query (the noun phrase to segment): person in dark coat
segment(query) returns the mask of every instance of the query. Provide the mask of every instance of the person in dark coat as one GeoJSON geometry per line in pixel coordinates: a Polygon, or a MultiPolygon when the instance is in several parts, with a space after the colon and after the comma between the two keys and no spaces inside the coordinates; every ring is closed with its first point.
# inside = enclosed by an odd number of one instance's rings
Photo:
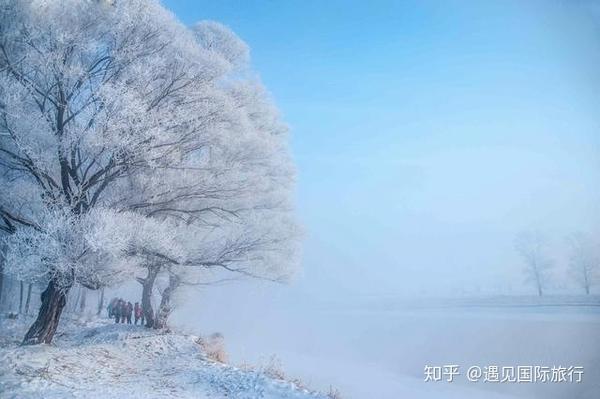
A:
{"type": "Polygon", "coordinates": [[[121,298],[120,313],[121,319],[120,321],[123,325],[126,321],[127,315],[127,303],[122,299],[121,298]]]}
{"type": "Polygon", "coordinates": [[[119,324],[124,316],[122,316],[123,308],[123,302],[120,298],[116,303],[112,310],[115,318],[115,322],[119,324]]]}
{"type": "Polygon", "coordinates": [[[139,302],[136,302],[134,306],[134,324],[137,325],[139,320],[142,319],[142,323],[140,324],[143,324],[143,312],[142,308],[139,304],[139,302]]]}
{"type": "Polygon", "coordinates": [[[111,300],[107,307],[108,316],[109,318],[113,318],[115,317],[114,312],[116,305],[118,301],[118,298],[114,297],[116,298],[111,299],[111,300]]]}
{"type": "Polygon", "coordinates": [[[132,303],[128,301],[125,306],[126,306],[126,312],[127,324],[132,324],[132,317],[133,307],[132,303]]]}

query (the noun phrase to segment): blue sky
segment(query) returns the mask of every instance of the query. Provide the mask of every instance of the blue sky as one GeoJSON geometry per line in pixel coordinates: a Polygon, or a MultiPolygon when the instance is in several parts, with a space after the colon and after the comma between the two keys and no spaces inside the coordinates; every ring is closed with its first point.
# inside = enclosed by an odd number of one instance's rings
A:
{"type": "Polygon", "coordinates": [[[591,2],[535,1],[191,1],[175,0],[163,2],[187,25],[208,18],[228,25],[250,45],[253,66],[273,95],[291,129],[293,154],[298,166],[298,207],[306,232],[304,270],[293,289],[308,295],[329,293],[366,294],[400,294],[524,289],[513,245],[514,235],[522,229],[538,228],[550,238],[556,263],[565,264],[564,236],[575,231],[594,231],[599,224],[600,183],[600,24],[591,2]]]}

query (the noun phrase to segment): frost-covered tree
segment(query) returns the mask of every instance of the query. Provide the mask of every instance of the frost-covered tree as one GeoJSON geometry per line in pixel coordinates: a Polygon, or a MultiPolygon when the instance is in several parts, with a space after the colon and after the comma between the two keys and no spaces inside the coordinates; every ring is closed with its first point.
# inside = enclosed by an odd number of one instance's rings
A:
{"type": "MultiPolygon", "coordinates": [[[[198,265],[198,253],[204,246],[181,245],[173,239],[187,226],[219,229],[222,237],[246,216],[262,208],[290,212],[286,200],[291,184],[291,169],[285,145],[285,137],[273,110],[256,83],[241,66],[247,61],[248,48],[221,24],[203,23],[190,30],[183,26],[155,0],[137,0],[110,2],[77,0],[0,0],[0,177],[3,190],[0,199],[0,218],[14,227],[6,239],[6,270],[29,281],[46,282],[38,318],[25,336],[24,343],[51,342],[70,288],[76,283],[96,289],[136,273],[142,265],[152,272],[166,264],[198,265]]],[[[228,269],[229,262],[217,266],[228,269]]]]}
{"type": "Polygon", "coordinates": [[[156,328],[164,327],[173,309],[173,297],[180,288],[211,285],[241,278],[248,278],[282,282],[286,282],[294,271],[298,257],[298,249],[297,244],[298,232],[293,220],[276,209],[268,212],[258,211],[246,219],[241,216],[236,219],[235,226],[224,224],[218,228],[205,229],[198,227],[186,230],[190,233],[187,237],[181,237],[178,242],[188,246],[187,257],[179,261],[164,262],[164,270],[168,277],[168,282],[162,291],[160,304],[157,311],[156,328]],[[203,238],[196,242],[191,242],[199,237],[203,238]],[[268,215],[269,212],[276,215],[268,215]]]}
{"type": "Polygon", "coordinates": [[[94,208],[78,216],[65,209],[49,210],[42,215],[36,215],[36,228],[20,228],[5,240],[6,248],[4,255],[12,275],[22,281],[48,285],[41,298],[42,306],[33,328],[52,336],[56,329],[60,312],[52,312],[53,307],[61,310],[65,307],[67,290],[76,282],[93,289],[119,281],[131,276],[135,266],[126,262],[133,262],[135,258],[122,256],[132,247],[137,244],[138,237],[133,229],[125,223],[138,220],[134,217],[117,213],[101,208],[94,208]]]}
{"type": "MultiPolygon", "coordinates": [[[[5,191],[0,208],[3,218],[22,228],[8,238],[9,265],[18,274],[27,274],[48,279],[48,286],[43,295],[39,316],[25,338],[26,343],[49,342],[52,338],[69,289],[76,280],[85,283],[90,276],[86,267],[70,261],[86,249],[71,247],[77,237],[71,232],[87,225],[86,213],[103,203],[111,188],[138,168],[176,156],[178,149],[172,143],[177,140],[179,147],[196,146],[184,136],[192,133],[183,129],[168,129],[197,117],[163,120],[162,115],[174,114],[162,110],[176,109],[178,100],[169,94],[177,91],[179,76],[172,64],[182,63],[186,46],[193,50],[193,39],[156,4],[146,1],[119,2],[112,4],[84,1],[6,1],[1,2],[0,43],[0,130],[0,161],[5,191]],[[31,248],[44,249],[45,253],[31,254],[31,258],[40,260],[39,264],[25,262],[16,257],[10,263],[10,254],[26,255],[20,251],[31,243],[31,248]],[[60,249],[64,252],[47,252],[45,238],[52,243],[48,248],[60,249]],[[177,46],[171,44],[173,36],[181,38],[177,46]]],[[[200,74],[201,66],[190,63],[190,74],[200,74]]]]}
{"type": "Polygon", "coordinates": [[[584,289],[586,294],[590,294],[591,287],[595,284],[597,277],[600,260],[597,247],[588,236],[582,233],[577,233],[572,235],[568,238],[569,246],[569,265],[571,274],[574,280],[584,289]]]}
{"type": "MultiPolygon", "coordinates": [[[[194,170],[183,168],[162,168],[134,183],[139,189],[122,191],[134,195],[117,200],[122,204],[128,204],[128,208],[160,220],[168,220],[175,224],[182,256],[173,258],[165,254],[153,253],[153,261],[148,262],[146,275],[137,279],[143,286],[142,302],[148,326],[163,327],[171,311],[171,297],[180,286],[210,284],[220,272],[233,273],[237,275],[279,281],[289,276],[296,266],[298,230],[293,219],[290,196],[292,192],[293,170],[287,147],[287,127],[282,124],[278,113],[260,82],[248,74],[246,67],[249,60],[247,46],[227,28],[214,22],[203,22],[194,26],[195,36],[203,49],[224,60],[229,67],[229,78],[220,84],[231,104],[229,131],[236,132],[236,139],[225,146],[213,146],[208,157],[190,154],[190,162],[198,162],[194,170]],[[163,291],[156,326],[150,299],[155,280],[162,270],[168,274],[169,283],[163,291]],[[147,185],[144,178],[161,180],[169,183],[151,196],[142,193],[142,201],[137,198],[147,185]]],[[[232,277],[220,276],[218,282],[232,277]]]]}
{"type": "Polygon", "coordinates": [[[547,254],[547,247],[546,240],[539,231],[526,231],[517,235],[515,242],[515,247],[518,253],[522,258],[525,266],[524,271],[526,275],[526,281],[534,284],[539,296],[543,296],[543,291],[549,280],[549,272],[553,264],[547,254]]]}

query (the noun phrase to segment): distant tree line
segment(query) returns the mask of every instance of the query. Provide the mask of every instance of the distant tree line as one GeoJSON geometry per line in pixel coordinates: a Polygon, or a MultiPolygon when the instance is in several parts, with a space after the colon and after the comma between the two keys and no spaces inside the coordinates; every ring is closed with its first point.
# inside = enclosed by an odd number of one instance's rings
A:
{"type": "MultiPolygon", "coordinates": [[[[525,281],[534,286],[538,295],[542,297],[552,282],[552,273],[558,266],[556,261],[551,258],[548,240],[542,233],[536,230],[530,230],[518,234],[515,241],[515,247],[523,262],[523,270],[526,277],[525,281]]],[[[600,243],[594,241],[589,234],[575,233],[566,238],[568,253],[567,274],[574,283],[580,287],[585,294],[590,294],[593,286],[600,282],[600,243]]]]}

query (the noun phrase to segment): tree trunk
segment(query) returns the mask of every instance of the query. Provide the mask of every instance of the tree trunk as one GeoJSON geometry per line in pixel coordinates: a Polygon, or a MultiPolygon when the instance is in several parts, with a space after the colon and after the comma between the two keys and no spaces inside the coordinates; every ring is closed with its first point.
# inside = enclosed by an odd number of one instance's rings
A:
{"type": "Polygon", "coordinates": [[[584,284],[584,288],[587,296],[588,295],[590,294],[590,281],[588,271],[586,266],[584,266],[583,270],[584,284]]]}
{"type": "Polygon", "coordinates": [[[25,314],[28,315],[30,306],[31,295],[32,291],[32,283],[29,283],[28,286],[26,299],[25,306],[25,314]]]}
{"type": "Polygon", "coordinates": [[[24,345],[33,345],[43,343],[51,343],[59,323],[61,314],[66,304],[66,298],[71,286],[61,287],[53,278],[48,284],[47,288],[41,293],[41,306],[36,320],[26,333],[22,343],[24,345]]]}
{"type": "Polygon", "coordinates": [[[536,286],[538,294],[539,297],[543,296],[541,276],[537,266],[537,262],[534,261],[533,268],[536,286]]]}
{"type": "Polygon", "coordinates": [[[160,266],[148,266],[148,273],[146,278],[137,280],[143,285],[142,298],[142,306],[146,323],[146,327],[151,328],[154,326],[154,319],[155,321],[154,313],[151,302],[152,297],[152,293],[155,280],[160,270],[160,266]]]}
{"type": "Polygon", "coordinates": [[[2,257],[0,257],[0,307],[2,304],[3,291],[4,275],[4,262],[2,257]]]}
{"type": "Polygon", "coordinates": [[[70,295],[69,294],[71,300],[69,301],[69,305],[66,310],[69,313],[75,313],[77,309],[79,302],[81,294],[81,287],[78,287],[75,294],[74,295],[73,290],[70,295]]]}
{"type": "Polygon", "coordinates": [[[104,286],[100,291],[100,297],[98,305],[97,314],[98,317],[101,313],[104,306],[104,286]]]}
{"type": "Polygon", "coordinates": [[[22,314],[23,307],[24,291],[24,282],[22,281],[20,281],[20,287],[19,304],[19,308],[18,313],[21,314],[22,314]]]}
{"type": "Polygon", "coordinates": [[[177,288],[179,286],[180,282],[179,278],[171,274],[169,278],[169,283],[168,287],[164,290],[161,296],[161,302],[157,314],[157,318],[155,322],[154,328],[159,329],[165,328],[167,325],[167,321],[172,311],[170,303],[173,293],[177,288]]]}
{"type": "Polygon", "coordinates": [[[81,287],[81,293],[79,307],[79,312],[80,314],[84,314],[86,306],[86,300],[87,290],[85,287],[81,287]]]}

